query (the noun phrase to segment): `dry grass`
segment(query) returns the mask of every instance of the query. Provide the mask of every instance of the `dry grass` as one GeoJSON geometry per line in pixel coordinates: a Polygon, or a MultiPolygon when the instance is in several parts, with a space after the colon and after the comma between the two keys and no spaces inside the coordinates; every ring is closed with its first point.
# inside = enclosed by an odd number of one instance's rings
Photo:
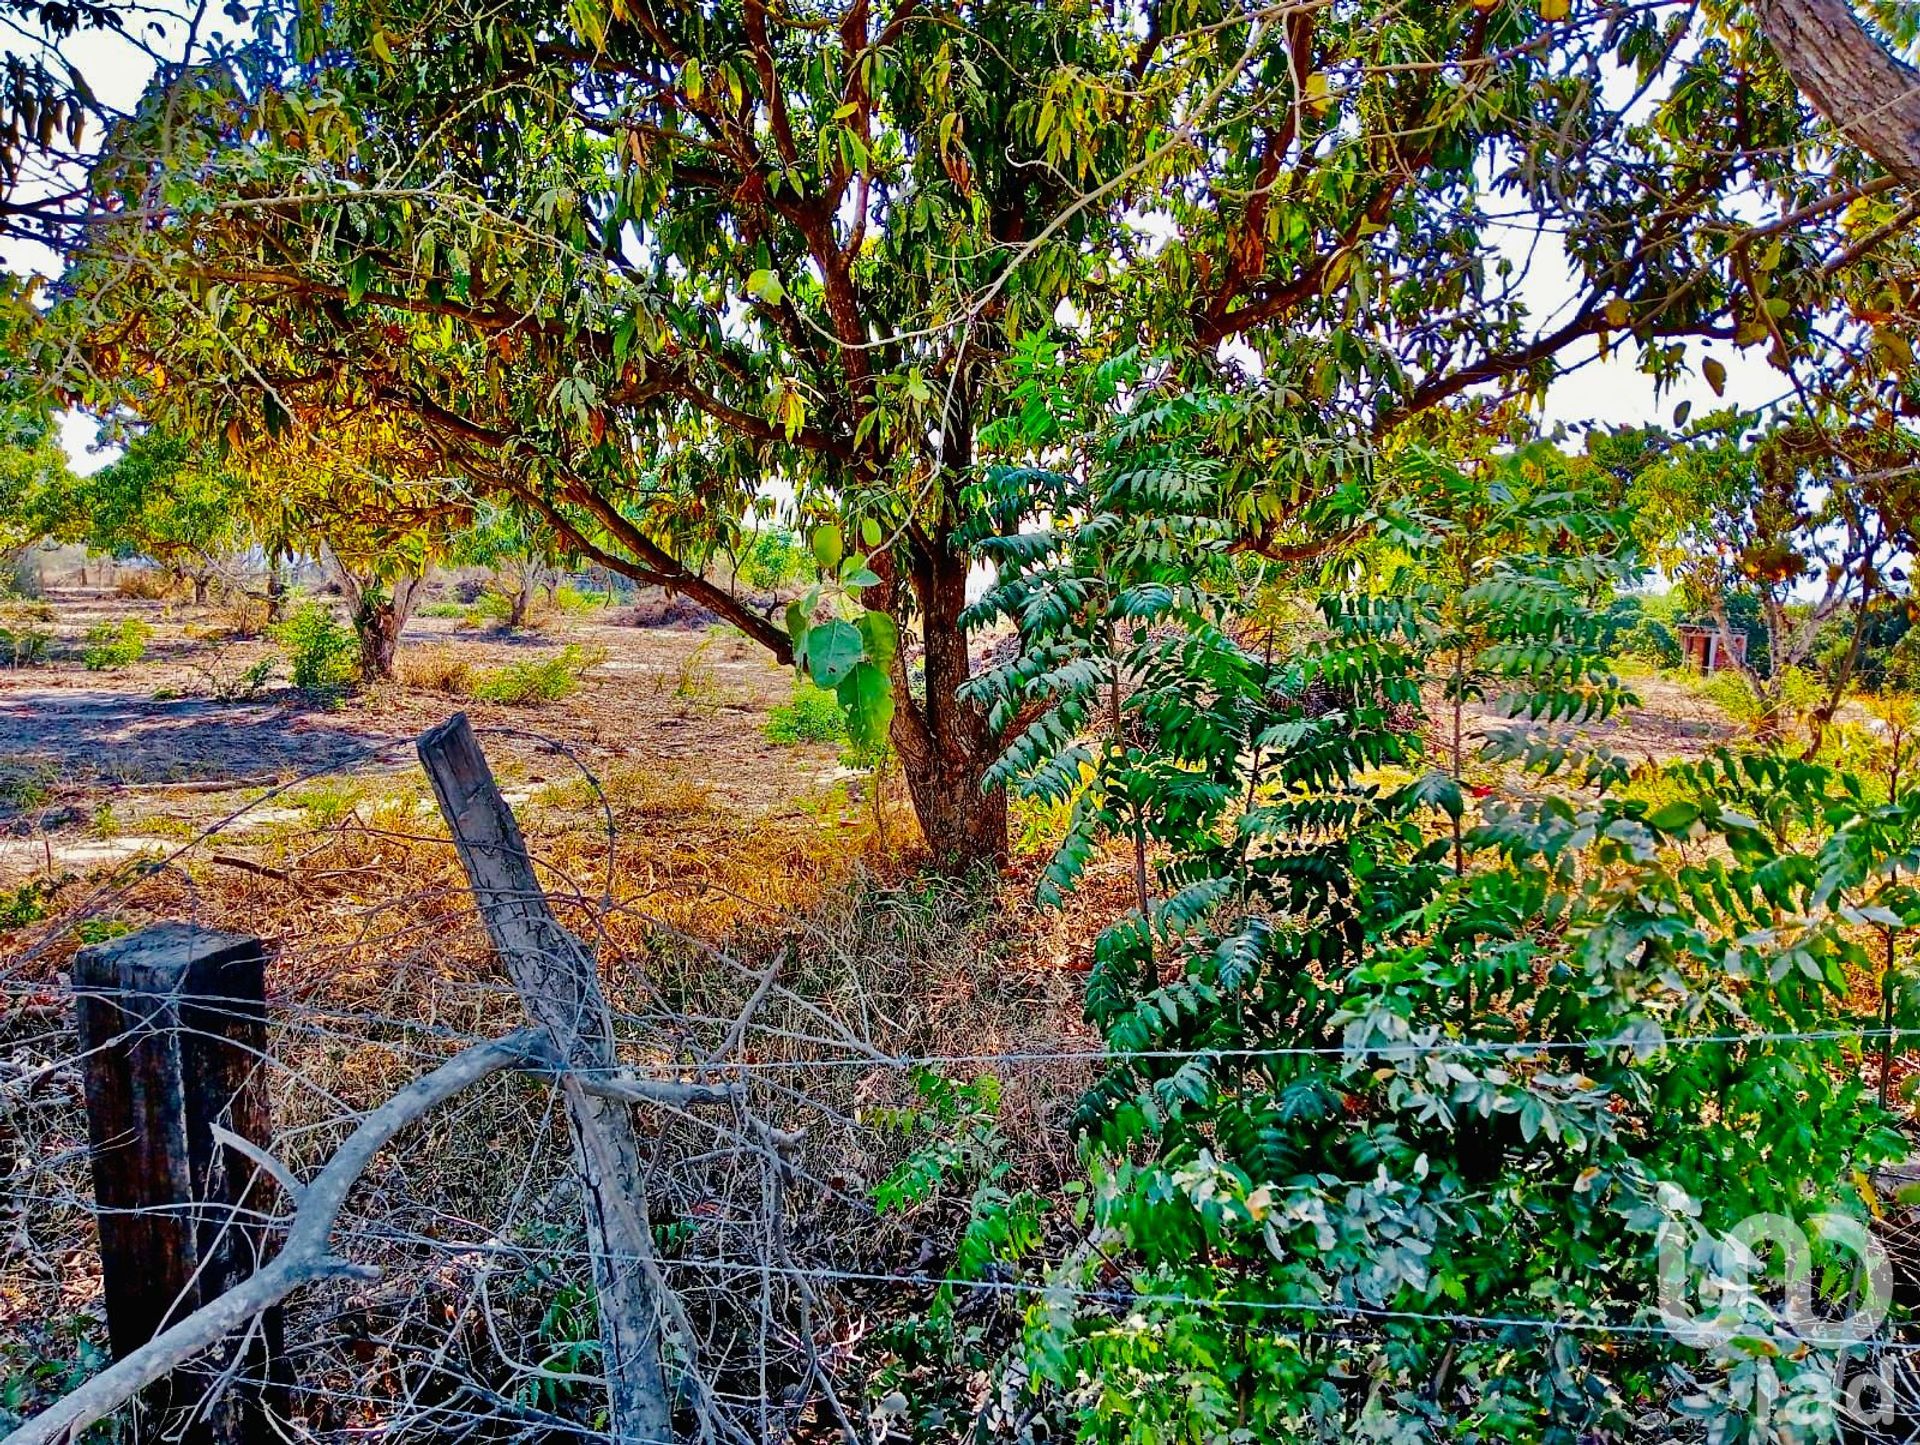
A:
{"type": "MultiPolygon", "coordinates": [[[[881,856],[864,821],[823,824],[808,813],[745,820],[696,774],[633,762],[610,767],[596,788],[571,771],[502,767],[543,878],[566,922],[595,945],[626,1061],[641,1066],[683,1066],[715,1049],[772,967],[777,973],[734,1052],[764,1117],[807,1134],[798,1176],[784,1192],[783,1222],[795,1267],[872,1273],[937,1264],[951,1240],[955,1199],[879,1221],[865,1200],[911,1142],[872,1123],[876,1111],[912,1101],[911,1076],[874,1056],[963,1055],[1057,1047],[1078,993],[1069,970],[1024,965],[1047,951],[1033,918],[995,883],[975,887],[919,877],[881,856]]],[[[501,1033],[521,1011],[482,934],[440,821],[411,777],[304,789],[304,823],[247,840],[252,870],[209,860],[219,844],[140,877],[102,907],[96,882],[68,881],[51,901],[55,917],[87,900],[122,929],[165,918],[244,926],[272,941],[273,1103],[284,1154],[299,1173],[324,1160],[353,1118],[468,1038],[501,1033]]],[[[543,1083],[507,1078],[429,1120],[383,1162],[350,1207],[340,1239],[346,1253],[386,1270],[378,1285],[332,1284],[300,1297],[289,1314],[308,1427],[319,1433],[378,1428],[450,1387],[419,1365],[433,1351],[454,1375],[509,1396],[524,1384],[502,1360],[538,1358],[553,1345],[555,1313],[585,1282],[565,1138],[543,1083]]],[[[78,1073],[70,1065],[62,974],[76,942],[71,935],[25,959],[43,927],[11,939],[0,1087],[11,1135],[8,1217],[0,1233],[0,1374],[22,1382],[18,1410],[58,1392],[103,1340],[78,1073]]],[[[703,1336],[703,1357],[732,1390],[757,1390],[762,1280],[749,1263],[767,1248],[764,1169],[701,1120],[644,1109],[643,1131],[657,1149],[650,1204],[669,1244],[667,1269],[703,1336]]],[[[1045,1188],[1071,1167],[1059,1122],[1085,1082],[1080,1065],[1024,1067],[1007,1079],[1003,1121],[1021,1179],[1045,1188]]],[[[922,1291],[826,1283],[808,1307],[819,1339],[859,1341],[925,1303],[922,1291]]],[[[788,1288],[773,1295],[774,1380],[794,1381],[801,1297],[788,1288]]],[[[853,1411],[877,1360],[852,1346],[835,1368],[853,1411]]],[[[577,1389],[545,1404],[570,1418],[590,1418],[595,1392],[577,1389]]]]}
{"type": "Polygon", "coordinates": [[[138,600],[159,601],[171,598],[179,588],[176,579],[159,569],[143,567],[118,571],[114,584],[114,594],[124,600],[138,600]]]}
{"type": "Polygon", "coordinates": [[[465,697],[471,692],[474,669],[471,661],[454,648],[444,645],[427,645],[402,650],[395,658],[395,680],[404,687],[456,697],[465,697]]]}

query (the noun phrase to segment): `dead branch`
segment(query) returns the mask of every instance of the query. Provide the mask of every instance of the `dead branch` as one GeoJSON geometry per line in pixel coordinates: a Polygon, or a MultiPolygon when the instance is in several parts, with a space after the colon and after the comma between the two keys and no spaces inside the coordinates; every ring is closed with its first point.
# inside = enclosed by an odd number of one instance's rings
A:
{"type": "Polygon", "coordinates": [[[439,1105],[494,1074],[538,1058],[541,1035],[530,1028],[466,1049],[365,1115],[357,1128],[314,1179],[298,1189],[297,1207],[285,1246],[268,1267],[166,1330],[12,1432],[0,1445],[50,1445],[74,1438],[133,1398],[136,1394],[242,1328],[304,1284],[338,1276],[376,1278],[379,1270],[343,1259],[331,1252],[331,1232],[348,1195],[377,1155],[397,1134],[439,1105]]]}

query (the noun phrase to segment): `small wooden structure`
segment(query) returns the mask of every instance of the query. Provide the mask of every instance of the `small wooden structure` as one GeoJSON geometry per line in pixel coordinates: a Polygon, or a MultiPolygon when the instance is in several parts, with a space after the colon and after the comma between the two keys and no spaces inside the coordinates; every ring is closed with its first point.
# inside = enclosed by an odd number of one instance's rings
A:
{"type": "MultiPolygon", "coordinates": [[[[266,1243],[262,1222],[275,1208],[276,1185],[244,1151],[271,1144],[266,1081],[265,949],[253,938],[176,923],[165,923],[78,952],[72,972],[90,1128],[108,1330],[114,1357],[124,1359],[170,1325],[218,1298],[259,1269],[266,1243]]],[[[270,1310],[255,1329],[145,1390],[132,1432],[136,1440],[166,1440],[177,1445],[264,1445],[279,1438],[265,1417],[279,1404],[268,1378],[284,1371],[279,1310],[270,1310]]]]}
{"type": "Polygon", "coordinates": [[[1693,670],[1704,673],[1745,667],[1747,638],[1745,631],[1733,630],[1725,637],[1717,625],[1681,624],[1675,629],[1683,652],[1683,663],[1693,670]]]}

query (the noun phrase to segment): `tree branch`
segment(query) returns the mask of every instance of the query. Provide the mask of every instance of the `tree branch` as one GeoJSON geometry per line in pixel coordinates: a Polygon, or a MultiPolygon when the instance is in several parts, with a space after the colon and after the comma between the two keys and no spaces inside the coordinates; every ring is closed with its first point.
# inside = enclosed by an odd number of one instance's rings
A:
{"type": "Polygon", "coordinates": [[[377,1155],[398,1133],[433,1109],[495,1073],[539,1060],[542,1035],[526,1028],[508,1036],[468,1048],[371,1111],[318,1175],[303,1188],[286,1245],[269,1265],[232,1290],[192,1313],[16,1429],[0,1445],[51,1445],[75,1439],[147,1387],[232,1334],[304,1284],[341,1275],[377,1278],[377,1269],[348,1262],[330,1253],[330,1236],[345,1199],[377,1155]]]}

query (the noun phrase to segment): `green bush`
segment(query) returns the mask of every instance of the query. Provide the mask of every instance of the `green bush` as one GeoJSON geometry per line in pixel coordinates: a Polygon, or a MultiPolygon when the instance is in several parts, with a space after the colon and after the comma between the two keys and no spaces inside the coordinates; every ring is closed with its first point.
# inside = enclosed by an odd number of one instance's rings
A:
{"type": "MultiPolygon", "coordinates": [[[[1700,685],[1701,693],[1719,706],[1737,721],[1750,726],[1760,721],[1762,708],[1743,676],[1734,670],[1720,670],[1706,678],[1700,685]]],[[[1824,691],[1818,679],[1804,668],[1792,668],[1781,678],[1779,686],[1779,705],[1788,717],[1807,712],[1823,701],[1824,691]]]]}
{"type": "Polygon", "coordinates": [[[581,615],[609,606],[613,599],[611,594],[581,588],[570,583],[563,583],[556,588],[553,594],[553,604],[559,612],[569,615],[581,615]]]}
{"type": "Polygon", "coordinates": [[[96,671],[121,668],[137,662],[143,657],[151,629],[143,620],[128,617],[118,624],[102,622],[89,629],[84,638],[83,659],[86,669],[96,671]]]}
{"type": "Polygon", "coordinates": [[[576,691],[583,675],[605,659],[605,650],[569,645],[558,654],[545,659],[516,663],[482,673],[473,681],[471,695],[477,700],[515,706],[560,700],[576,691]]]}
{"type": "Polygon", "coordinates": [[[345,690],[356,679],[358,660],[358,646],[352,630],[339,622],[324,604],[310,600],[302,603],[271,631],[274,640],[286,654],[293,686],[307,692],[336,693],[345,690]]]}
{"type": "Polygon", "coordinates": [[[845,714],[835,694],[803,680],[796,685],[791,702],[774,706],[770,711],[764,730],[769,741],[785,746],[806,742],[839,743],[848,740],[845,714]]]}
{"type": "Polygon", "coordinates": [[[484,591],[462,610],[463,621],[470,628],[503,628],[511,616],[511,603],[508,597],[496,591],[484,591]]]}
{"type": "Polygon", "coordinates": [[[52,631],[23,623],[8,626],[0,625],[0,664],[15,667],[32,666],[44,661],[52,638],[52,631]]]}

